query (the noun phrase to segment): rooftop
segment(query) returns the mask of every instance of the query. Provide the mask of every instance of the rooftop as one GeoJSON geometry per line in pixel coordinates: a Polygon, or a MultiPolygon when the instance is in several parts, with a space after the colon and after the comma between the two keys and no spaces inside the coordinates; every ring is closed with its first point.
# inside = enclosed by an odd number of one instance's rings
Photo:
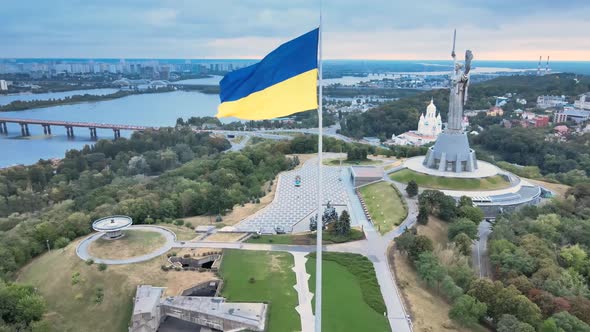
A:
{"type": "Polygon", "coordinates": [[[221,297],[204,297],[182,296],[168,297],[162,301],[163,305],[219,317],[223,319],[235,321],[245,324],[250,325],[260,326],[264,327],[267,305],[263,303],[249,303],[245,302],[235,303],[231,303],[225,302],[225,299],[221,297]]]}
{"type": "Polygon", "coordinates": [[[382,169],[378,167],[372,166],[351,166],[351,170],[354,177],[362,177],[375,178],[379,178],[383,177],[384,173],[382,169]]]}
{"type": "Polygon", "coordinates": [[[590,111],[577,109],[565,109],[559,114],[563,114],[568,116],[585,117],[590,117],[590,111]]]}
{"type": "Polygon", "coordinates": [[[152,311],[157,305],[165,289],[161,287],[154,287],[147,285],[141,285],[137,287],[136,291],[133,315],[145,313],[151,313],[152,311]]]}
{"type": "Polygon", "coordinates": [[[117,215],[114,216],[104,217],[93,222],[92,228],[97,231],[110,231],[119,230],[127,227],[132,224],[132,219],[127,216],[117,215]]]}

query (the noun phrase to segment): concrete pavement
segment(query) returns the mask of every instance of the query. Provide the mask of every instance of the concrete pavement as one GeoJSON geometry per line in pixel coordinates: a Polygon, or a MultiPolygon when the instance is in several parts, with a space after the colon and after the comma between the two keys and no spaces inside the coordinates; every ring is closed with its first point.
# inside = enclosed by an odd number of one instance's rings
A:
{"type": "Polygon", "coordinates": [[[480,277],[489,277],[491,273],[490,268],[490,264],[488,254],[487,244],[488,238],[492,231],[491,224],[485,220],[479,223],[478,230],[478,240],[474,241],[472,249],[472,259],[473,265],[475,272],[479,274],[480,277]]]}
{"type": "Polygon", "coordinates": [[[306,267],[305,265],[307,260],[306,253],[298,252],[290,252],[294,257],[294,266],[292,270],[295,274],[297,283],[294,286],[298,294],[298,302],[299,304],[296,309],[300,316],[302,332],[313,332],[315,325],[315,319],[312,308],[312,303],[313,293],[310,293],[308,281],[310,276],[306,271],[306,267]]]}

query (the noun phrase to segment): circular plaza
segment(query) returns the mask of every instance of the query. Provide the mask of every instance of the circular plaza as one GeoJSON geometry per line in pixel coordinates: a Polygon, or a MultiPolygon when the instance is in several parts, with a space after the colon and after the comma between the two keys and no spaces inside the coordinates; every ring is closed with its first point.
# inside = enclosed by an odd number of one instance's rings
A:
{"type": "Polygon", "coordinates": [[[472,171],[452,172],[454,171],[443,171],[436,169],[430,168],[424,165],[425,156],[418,156],[416,157],[409,158],[405,161],[403,166],[416,172],[433,176],[457,178],[484,178],[494,176],[500,173],[499,169],[495,166],[489,163],[477,159],[477,164],[478,168],[472,171]]]}

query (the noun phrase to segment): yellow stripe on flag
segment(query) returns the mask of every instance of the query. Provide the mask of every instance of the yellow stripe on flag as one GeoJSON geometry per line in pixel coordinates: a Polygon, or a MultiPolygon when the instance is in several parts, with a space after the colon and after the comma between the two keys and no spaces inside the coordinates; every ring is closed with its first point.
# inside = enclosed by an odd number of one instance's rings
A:
{"type": "Polygon", "coordinates": [[[219,105],[217,117],[228,117],[233,116],[248,120],[256,120],[269,119],[281,117],[306,110],[310,110],[317,109],[318,105],[317,94],[317,85],[318,69],[313,69],[251,94],[239,100],[224,102],[219,105]]]}

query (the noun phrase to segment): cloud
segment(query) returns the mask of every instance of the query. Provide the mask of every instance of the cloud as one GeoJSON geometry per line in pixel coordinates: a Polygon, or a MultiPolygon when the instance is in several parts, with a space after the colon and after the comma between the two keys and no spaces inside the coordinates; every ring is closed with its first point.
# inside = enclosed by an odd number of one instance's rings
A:
{"type": "MultiPolygon", "coordinates": [[[[293,0],[287,1],[265,0],[109,0],[97,1],[69,0],[39,1],[33,6],[25,2],[5,1],[0,12],[2,57],[93,57],[226,58],[261,57],[280,43],[314,28],[319,24],[318,0],[293,0]]],[[[551,0],[469,0],[432,0],[410,1],[372,0],[324,0],[324,50],[327,58],[414,59],[448,59],[453,27],[458,29],[458,48],[471,48],[479,59],[534,59],[540,55],[552,55],[557,60],[590,60],[590,41],[587,36],[590,26],[586,16],[590,9],[590,2],[586,0],[570,0],[563,2],[551,0]]]]}

